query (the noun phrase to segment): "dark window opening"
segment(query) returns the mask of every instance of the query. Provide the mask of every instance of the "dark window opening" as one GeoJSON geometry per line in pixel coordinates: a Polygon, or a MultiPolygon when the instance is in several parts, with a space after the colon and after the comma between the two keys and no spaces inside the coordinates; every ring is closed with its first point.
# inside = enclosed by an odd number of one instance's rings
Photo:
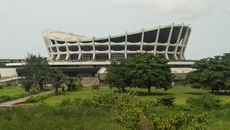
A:
{"type": "Polygon", "coordinates": [[[92,43],[92,41],[81,41],[81,43],[92,43]]]}
{"type": "Polygon", "coordinates": [[[66,47],[59,47],[59,50],[62,52],[66,52],[66,47]]]}
{"type": "Polygon", "coordinates": [[[79,42],[75,41],[68,41],[68,43],[72,44],[77,43],[79,42]]]}
{"type": "Polygon", "coordinates": [[[183,40],[185,37],[186,32],[187,28],[188,27],[183,27],[182,33],[180,38],[180,42],[182,38],[183,40]]]}
{"type": "Polygon", "coordinates": [[[57,48],[56,47],[52,47],[52,51],[55,52],[57,52],[57,48]]]}
{"type": "Polygon", "coordinates": [[[81,50],[84,51],[92,51],[93,49],[93,47],[91,46],[81,46],[81,50]]]}
{"type": "Polygon", "coordinates": [[[128,47],[127,45],[127,50],[132,51],[136,51],[140,50],[140,46],[134,45],[129,45],[128,47]]]}
{"type": "Polygon", "coordinates": [[[118,51],[120,51],[125,50],[125,46],[115,45],[113,46],[111,46],[111,50],[118,51]]]}
{"type": "Polygon", "coordinates": [[[176,54],[179,61],[180,60],[182,59],[180,55],[181,54],[176,54]]]}
{"type": "Polygon", "coordinates": [[[58,55],[53,55],[53,60],[56,60],[57,56],[58,55]]]}
{"type": "Polygon", "coordinates": [[[161,43],[166,43],[168,40],[169,35],[170,31],[171,28],[162,28],[164,29],[160,29],[159,37],[158,42],[161,43]]]}
{"type": "Polygon", "coordinates": [[[108,60],[108,54],[96,54],[95,57],[96,60],[108,60]]]}
{"type": "Polygon", "coordinates": [[[66,42],[64,41],[57,41],[58,44],[64,44],[66,42]]]}
{"type": "Polygon", "coordinates": [[[173,54],[168,54],[168,58],[171,60],[175,60],[175,58],[173,54]]]}
{"type": "Polygon", "coordinates": [[[69,50],[72,51],[78,51],[79,50],[78,46],[69,46],[69,50]]]}
{"type": "Polygon", "coordinates": [[[93,54],[82,54],[82,55],[81,59],[85,61],[90,60],[94,59],[93,58],[93,54]]]}
{"type": "Polygon", "coordinates": [[[141,42],[142,34],[143,33],[139,33],[135,34],[132,34],[127,36],[127,41],[133,43],[141,42]]]}
{"type": "Polygon", "coordinates": [[[183,47],[178,47],[177,50],[177,52],[180,52],[182,48],[183,47]]]}
{"type": "Polygon", "coordinates": [[[144,45],[143,48],[144,51],[153,51],[155,47],[153,46],[148,45],[144,45]]]}
{"type": "Polygon", "coordinates": [[[70,55],[69,59],[72,60],[78,60],[78,54],[70,54],[70,55]]]}
{"type": "Polygon", "coordinates": [[[120,43],[121,42],[125,42],[125,36],[123,36],[121,37],[111,38],[111,42],[120,43]]]}
{"type": "Polygon", "coordinates": [[[100,45],[102,46],[98,45],[100,46],[95,46],[95,49],[98,51],[104,51],[108,50],[108,46],[104,46],[100,45]]]}
{"type": "Polygon", "coordinates": [[[111,54],[111,60],[120,60],[125,58],[125,55],[123,54],[111,54]]]}
{"type": "Polygon", "coordinates": [[[166,46],[157,46],[157,51],[165,51],[166,50],[166,46]]]}
{"type": "Polygon", "coordinates": [[[171,52],[175,51],[175,48],[177,47],[173,46],[169,46],[168,51],[171,52]]]}
{"type": "Polygon", "coordinates": [[[150,31],[144,32],[144,37],[143,41],[146,43],[154,43],[156,40],[157,30],[152,30],[154,31],[150,31]]]}
{"type": "Polygon", "coordinates": [[[60,60],[65,60],[66,58],[66,54],[62,54],[59,59],[60,60]]]}
{"type": "Polygon", "coordinates": [[[176,43],[179,36],[179,34],[181,27],[177,26],[178,27],[174,27],[172,33],[171,39],[170,42],[171,44],[175,44],[176,43]]]}
{"type": "Polygon", "coordinates": [[[54,46],[55,44],[55,40],[51,40],[51,42],[54,46]]]}
{"type": "Polygon", "coordinates": [[[95,42],[102,43],[107,43],[108,41],[108,39],[103,39],[101,40],[95,40],[95,42]]]}

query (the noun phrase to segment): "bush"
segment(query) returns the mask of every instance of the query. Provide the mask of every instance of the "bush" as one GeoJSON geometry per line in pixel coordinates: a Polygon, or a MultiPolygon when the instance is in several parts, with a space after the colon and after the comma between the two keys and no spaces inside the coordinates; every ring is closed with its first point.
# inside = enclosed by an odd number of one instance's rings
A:
{"type": "Polygon", "coordinates": [[[219,108],[221,105],[221,100],[211,95],[203,95],[196,97],[188,98],[186,102],[189,106],[196,108],[200,108],[210,110],[210,109],[219,108]]]}
{"type": "Polygon", "coordinates": [[[3,85],[1,83],[0,88],[1,89],[3,89],[3,85]]]}
{"type": "Polygon", "coordinates": [[[157,99],[157,105],[169,106],[168,107],[175,105],[173,104],[175,101],[175,97],[173,96],[163,96],[165,97],[161,97],[157,99]]]}
{"type": "Polygon", "coordinates": [[[10,96],[4,95],[2,96],[0,96],[0,102],[7,101],[11,100],[12,98],[10,96]]]}
{"type": "Polygon", "coordinates": [[[112,91],[98,91],[100,92],[95,92],[92,99],[91,100],[92,105],[93,105],[97,107],[110,108],[117,102],[118,98],[118,94],[117,94],[112,91]]]}
{"type": "Polygon", "coordinates": [[[91,86],[93,87],[91,88],[95,89],[99,89],[101,87],[97,84],[95,84],[91,86]]]}
{"type": "Polygon", "coordinates": [[[151,115],[147,118],[149,119],[148,121],[150,125],[148,126],[152,129],[163,130],[181,130],[185,129],[194,130],[200,130],[205,129],[206,126],[208,122],[207,121],[207,113],[198,114],[194,113],[191,113],[193,114],[186,112],[188,113],[179,113],[168,116],[170,117],[164,118],[160,117],[154,114],[151,115]]]}

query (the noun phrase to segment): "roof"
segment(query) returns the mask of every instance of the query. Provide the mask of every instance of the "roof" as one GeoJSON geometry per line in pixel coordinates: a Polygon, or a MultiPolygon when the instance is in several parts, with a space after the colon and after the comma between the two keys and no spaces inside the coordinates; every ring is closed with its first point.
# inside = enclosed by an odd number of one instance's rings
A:
{"type": "Polygon", "coordinates": [[[72,33],[68,33],[57,31],[44,31],[43,34],[44,36],[49,38],[52,39],[61,40],[72,41],[76,41],[74,42],[78,41],[81,41],[90,40],[90,38],[83,36],[77,35],[72,33]]]}

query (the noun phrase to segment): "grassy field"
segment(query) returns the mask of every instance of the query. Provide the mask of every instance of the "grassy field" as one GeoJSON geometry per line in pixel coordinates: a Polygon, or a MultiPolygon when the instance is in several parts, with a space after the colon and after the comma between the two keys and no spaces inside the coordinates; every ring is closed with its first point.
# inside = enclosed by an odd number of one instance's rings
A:
{"type": "MultiPolygon", "coordinates": [[[[126,90],[137,92],[138,95],[141,99],[146,100],[155,100],[159,97],[170,95],[172,95],[176,97],[175,104],[178,105],[185,105],[186,100],[191,97],[196,97],[200,95],[206,94],[210,94],[210,92],[209,90],[205,90],[195,89],[187,87],[175,87],[165,91],[162,89],[158,89],[152,88],[152,93],[150,94],[147,93],[147,89],[133,88],[129,88],[126,90]]],[[[62,100],[67,99],[76,99],[74,98],[88,99],[92,98],[93,94],[98,91],[105,90],[109,90],[109,87],[102,87],[99,89],[93,89],[90,87],[85,87],[73,92],[67,92],[63,94],[59,95],[54,95],[38,102],[44,102],[50,105],[54,105],[60,103],[62,100]]],[[[217,95],[216,97],[220,98],[223,102],[224,103],[230,103],[230,96],[225,95],[219,96],[217,95]]]]}
{"type": "Polygon", "coordinates": [[[24,91],[24,89],[20,87],[16,86],[3,86],[2,90],[1,88],[0,91],[0,102],[6,101],[14,99],[28,95],[28,93],[24,91]]]}
{"type": "MultiPolygon", "coordinates": [[[[13,109],[0,109],[0,129],[13,130],[36,129],[34,130],[43,129],[55,130],[72,129],[96,130],[107,129],[114,130],[121,129],[125,130],[129,128],[119,123],[114,119],[114,113],[103,108],[96,108],[87,104],[87,102],[92,100],[97,92],[106,91],[111,90],[107,87],[102,87],[99,89],[93,89],[90,87],[83,87],[85,88],[80,88],[75,91],[62,93],[58,95],[52,94],[46,96],[42,95],[46,98],[41,98],[31,106],[25,106],[13,109]],[[63,100],[70,100],[77,99],[81,99],[81,101],[87,100],[86,105],[78,106],[70,106],[63,104],[63,100]]],[[[186,112],[190,113],[202,113],[204,112],[208,114],[208,124],[207,129],[214,130],[228,130],[230,127],[230,111],[229,107],[230,101],[230,96],[224,96],[214,95],[214,97],[218,97],[222,102],[222,106],[216,109],[207,110],[205,109],[197,109],[189,108],[186,102],[187,99],[191,97],[196,97],[207,94],[212,95],[209,90],[205,90],[195,89],[187,87],[175,87],[165,91],[162,89],[157,89],[153,88],[151,94],[147,94],[147,89],[133,88],[127,88],[128,92],[136,92],[137,97],[141,100],[145,100],[156,101],[160,97],[171,95],[175,97],[175,107],[153,106],[149,110],[159,116],[164,116],[166,119],[169,115],[173,115],[176,113],[186,112]]],[[[11,94],[15,91],[23,92],[23,90],[13,88],[15,89],[11,94]]],[[[6,88],[0,90],[0,92],[6,88]]],[[[115,88],[112,90],[116,90],[115,88]]],[[[10,89],[11,87],[7,88],[10,89]]]]}

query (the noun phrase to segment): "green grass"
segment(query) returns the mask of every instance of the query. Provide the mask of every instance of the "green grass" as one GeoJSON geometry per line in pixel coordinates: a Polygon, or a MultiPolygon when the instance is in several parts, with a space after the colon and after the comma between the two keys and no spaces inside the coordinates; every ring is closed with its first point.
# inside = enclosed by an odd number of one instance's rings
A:
{"type": "MultiPolygon", "coordinates": [[[[95,130],[108,129],[114,130],[119,129],[126,129],[125,127],[118,123],[114,120],[110,111],[106,111],[99,108],[95,108],[91,106],[76,107],[69,107],[63,108],[59,105],[63,100],[68,99],[72,100],[78,98],[83,100],[87,100],[93,98],[94,93],[98,91],[105,90],[109,90],[109,87],[102,87],[99,89],[93,89],[90,87],[83,87],[85,88],[80,88],[75,91],[62,93],[58,95],[52,94],[45,98],[41,98],[33,104],[42,104],[44,103],[48,105],[38,105],[26,106],[14,109],[0,109],[0,129],[12,130],[16,128],[16,130],[31,129],[49,129],[58,129],[62,130],[69,129],[82,129],[86,130],[95,129],[95,130]]],[[[175,102],[176,106],[171,108],[158,106],[151,108],[152,111],[159,115],[161,114],[167,116],[171,114],[186,111],[187,111],[187,107],[186,100],[191,97],[195,97],[206,94],[211,94],[209,90],[194,89],[187,87],[175,87],[165,91],[162,89],[158,89],[152,88],[151,94],[147,94],[147,89],[133,88],[127,88],[128,92],[133,91],[137,92],[137,96],[142,100],[155,100],[160,97],[171,95],[176,97],[175,102]]],[[[201,112],[208,112],[208,129],[215,130],[226,130],[230,128],[230,109],[227,105],[223,105],[221,108],[210,110],[200,110],[192,109],[192,111],[201,112]]],[[[8,88],[0,89],[0,96],[7,93],[12,96],[19,92],[25,93],[23,89],[14,86],[8,88]],[[9,90],[3,93],[7,89],[9,90]]],[[[222,100],[222,103],[225,104],[230,103],[230,96],[226,95],[213,95],[217,97],[222,100]]]]}
{"type": "Polygon", "coordinates": [[[18,98],[28,95],[28,93],[24,91],[24,89],[20,87],[16,86],[5,86],[1,89],[0,90],[0,102],[2,102],[18,98]]]}
{"type": "MultiPolygon", "coordinates": [[[[91,87],[84,87],[72,92],[68,92],[62,93],[58,95],[54,95],[38,102],[39,103],[43,102],[50,105],[55,105],[60,103],[65,99],[74,99],[78,98],[83,99],[88,99],[92,97],[94,92],[99,90],[95,89],[92,89],[91,87]]],[[[100,88],[102,89],[98,89],[101,90],[107,90],[107,88],[100,88]]]]}
{"type": "MultiPolygon", "coordinates": [[[[172,95],[176,97],[175,104],[178,105],[185,105],[186,101],[189,97],[196,97],[203,94],[210,94],[210,91],[208,90],[195,89],[187,87],[174,87],[170,89],[166,91],[165,91],[162,89],[158,89],[152,88],[151,91],[153,93],[149,94],[147,93],[147,89],[133,88],[129,88],[126,90],[133,91],[134,91],[138,93],[138,96],[144,100],[155,100],[159,97],[165,96],[168,95],[172,95]]],[[[72,92],[65,92],[64,94],[51,96],[43,100],[39,101],[40,102],[44,102],[48,104],[53,105],[60,103],[63,99],[73,99],[77,98],[86,99],[90,99],[93,95],[93,93],[99,90],[109,90],[109,87],[102,87],[99,89],[93,89],[90,87],[86,87],[72,92]]],[[[217,97],[221,99],[224,103],[230,103],[230,96],[225,95],[221,96],[217,95],[217,97]]]]}
{"type": "MultiPolygon", "coordinates": [[[[140,97],[144,99],[145,100],[156,100],[156,98],[164,96],[171,95],[176,97],[175,104],[178,105],[184,105],[186,101],[189,97],[195,97],[200,95],[209,93],[209,91],[208,90],[192,89],[194,88],[184,87],[174,87],[170,89],[169,89],[166,91],[162,89],[158,89],[152,88],[151,91],[153,93],[149,94],[147,93],[147,89],[133,88],[132,88],[128,90],[136,91],[140,97]]],[[[229,102],[230,102],[230,97],[225,97],[225,100],[229,102]]],[[[220,98],[222,98],[221,96],[220,98]]]]}
{"type": "Polygon", "coordinates": [[[126,129],[123,127],[114,120],[113,119],[110,113],[101,109],[85,107],[79,108],[69,106],[67,107],[53,106],[43,105],[41,106],[27,107],[11,109],[0,109],[0,129],[3,130],[119,130],[126,129]]]}

